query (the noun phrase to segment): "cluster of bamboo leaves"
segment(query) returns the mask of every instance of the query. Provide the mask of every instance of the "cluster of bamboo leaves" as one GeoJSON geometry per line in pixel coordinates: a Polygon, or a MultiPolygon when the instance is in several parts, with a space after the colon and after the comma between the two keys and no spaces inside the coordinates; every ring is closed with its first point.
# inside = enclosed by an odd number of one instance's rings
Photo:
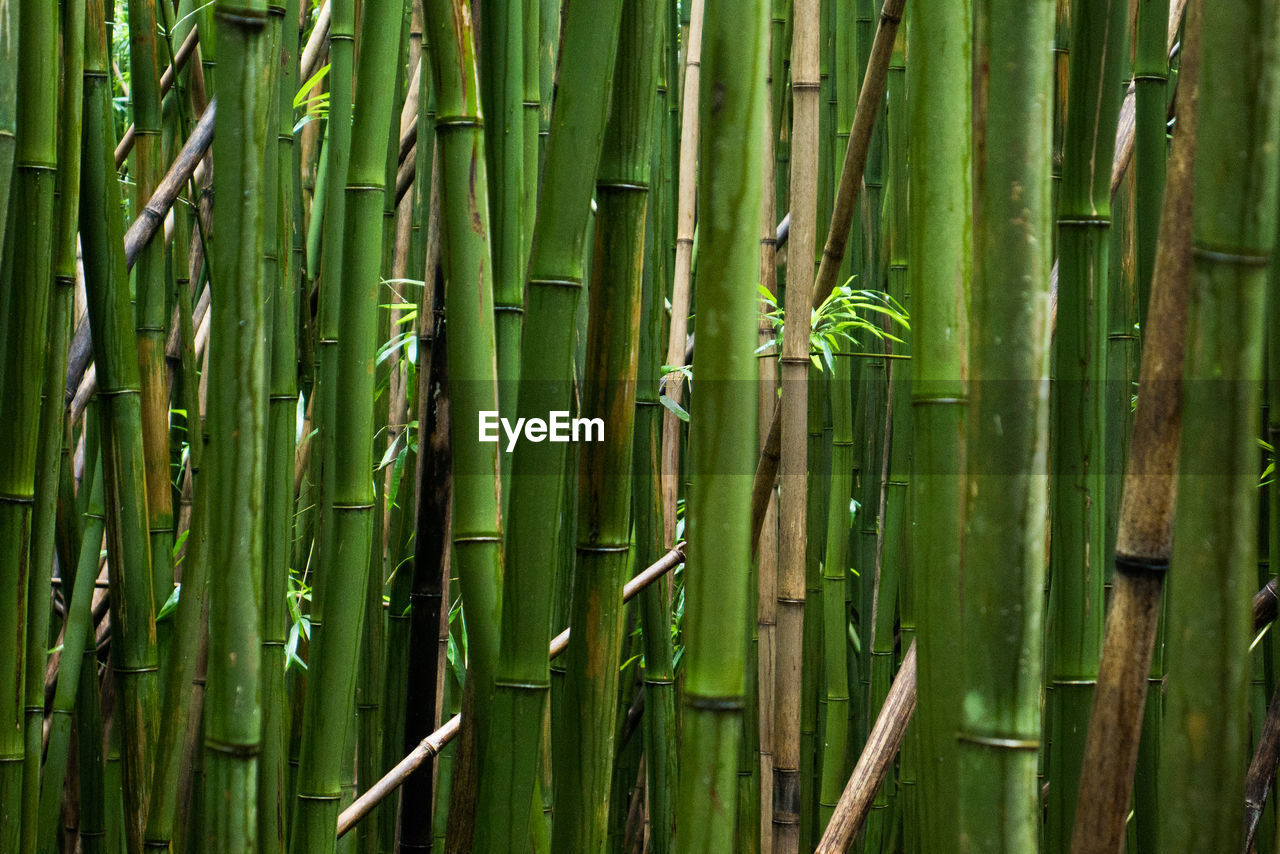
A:
{"type": "Polygon", "coordinates": [[[1280,751],[1276,618],[1280,507],[1273,452],[1280,435],[1280,277],[1272,258],[1280,216],[1280,0],[608,0],[8,0],[0,5],[0,650],[0,852],[598,851],[1139,852],[1280,851],[1272,784],[1280,751]],[[605,421],[601,442],[480,442],[477,421],[490,411],[514,422],[561,411],[605,421]]]}

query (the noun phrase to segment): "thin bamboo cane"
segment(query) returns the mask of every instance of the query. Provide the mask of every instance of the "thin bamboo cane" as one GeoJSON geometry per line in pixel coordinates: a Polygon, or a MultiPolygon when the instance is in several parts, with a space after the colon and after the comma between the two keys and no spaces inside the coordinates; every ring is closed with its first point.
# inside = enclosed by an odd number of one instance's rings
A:
{"type": "Polygon", "coordinates": [[[961,839],[972,851],[1035,850],[1038,843],[1037,751],[1039,746],[1048,413],[1047,398],[1051,221],[1050,152],[1052,144],[1052,54],[1053,3],[1049,0],[1014,4],[992,0],[975,2],[974,111],[975,278],[971,307],[971,413],[966,425],[966,456],[969,468],[962,607],[964,701],[959,717],[959,798],[961,839]]]}
{"type": "MultiPolygon", "coordinates": [[[[884,96],[888,64],[905,0],[884,0],[866,73],[859,94],[857,107],[842,165],[830,227],[811,295],[811,305],[816,308],[830,295],[843,260],[852,226],[855,205],[860,191],[875,122],[884,96]]],[[[753,542],[757,539],[772,486],[778,473],[781,433],[781,405],[775,407],[766,443],[760,454],[753,486],[752,515],[753,542]]]]}
{"type": "MultiPolygon", "coordinates": [[[[568,755],[553,754],[556,789],[555,847],[559,850],[598,850],[606,845],[615,747],[619,668],[613,663],[621,659],[623,636],[622,592],[630,554],[631,478],[646,211],[651,171],[652,132],[657,101],[655,83],[661,43],[659,8],[654,0],[631,0],[623,4],[610,119],[606,127],[596,188],[597,204],[582,410],[585,417],[604,416],[603,436],[582,446],[579,465],[577,538],[569,624],[578,628],[570,643],[563,703],[576,711],[561,723],[568,755]]],[[[633,769],[624,772],[628,782],[636,777],[633,769]]],[[[516,811],[524,804],[517,798],[511,805],[516,811]]]]}
{"type": "MultiPolygon", "coordinates": [[[[87,521],[78,557],[73,588],[70,595],[62,645],[67,654],[59,671],[59,679],[52,709],[52,719],[43,780],[41,784],[38,830],[39,850],[51,854],[60,849],[58,837],[63,785],[66,773],[73,712],[81,685],[80,670],[87,664],[82,653],[93,640],[91,606],[104,530],[103,488],[100,464],[87,469],[80,488],[89,494],[89,508],[85,514],[87,521]]],[[[96,681],[96,666],[89,669],[96,681]]],[[[79,701],[83,711],[86,698],[79,701]]]]}
{"type": "MultiPolygon", "coordinates": [[[[525,197],[525,143],[523,129],[524,45],[523,0],[487,0],[479,4],[480,30],[480,76],[482,105],[493,130],[485,135],[485,150],[489,181],[490,234],[494,268],[494,303],[498,367],[500,415],[509,418],[515,417],[520,366],[525,264],[527,260],[525,230],[533,225],[524,221],[525,197]]],[[[508,483],[512,458],[509,453],[501,458],[504,486],[508,483]]]]}
{"type": "MultiPolygon", "coordinates": [[[[680,43],[684,51],[684,71],[681,83],[682,98],[679,149],[674,276],[671,294],[671,321],[669,325],[666,364],[676,366],[684,364],[688,319],[691,301],[693,247],[695,231],[695,210],[700,120],[698,107],[700,90],[702,41],[705,0],[692,0],[689,12],[688,38],[680,43]]],[[[662,496],[664,511],[665,544],[669,546],[675,539],[676,508],[678,495],[680,422],[672,410],[663,415],[662,468],[662,496]]],[[[668,382],[665,392],[678,406],[682,397],[681,378],[677,375],[668,382]]]]}
{"type": "Polygon", "coordinates": [[[831,821],[816,849],[819,854],[835,854],[847,851],[866,818],[875,792],[884,776],[891,770],[893,760],[901,744],[916,704],[916,652],[914,644],[908,650],[863,751],[842,794],[831,821]]]}
{"type": "Polygon", "coordinates": [[[773,738],[773,849],[781,854],[799,850],[807,780],[802,779],[802,730],[806,549],[808,455],[806,441],[808,420],[809,324],[813,268],[811,261],[816,252],[818,156],[819,64],[819,0],[796,0],[792,56],[793,121],[791,131],[791,237],[785,299],[786,325],[782,346],[780,381],[787,404],[782,409],[779,519],[780,529],[778,569],[773,738]]]}
{"type": "MultiPolygon", "coordinates": [[[[760,801],[760,850],[765,854],[772,851],[775,660],[778,565],[778,514],[776,497],[771,494],[756,549],[757,563],[757,704],[760,801]]],[[[785,89],[786,83],[778,74],[778,56],[782,49],[775,41],[779,36],[772,20],[768,37],[770,41],[769,96],[770,111],[765,118],[765,134],[762,144],[761,265],[760,284],[774,295],[778,290],[777,233],[774,227],[777,183],[774,179],[776,127],[774,123],[775,92],[785,89]]],[[[767,439],[764,435],[777,393],[776,347],[769,347],[759,361],[760,385],[757,410],[757,428],[761,447],[767,439]]],[[[773,324],[767,316],[767,302],[762,299],[758,334],[759,344],[763,346],[774,337],[773,324]]]]}
{"type": "Polygon", "coordinates": [[[1274,780],[1280,755],[1280,695],[1272,695],[1262,726],[1260,737],[1245,778],[1245,823],[1243,850],[1247,852],[1254,850],[1254,842],[1268,794],[1274,780]]]}
{"type": "MultiPolygon", "coordinates": [[[[455,739],[461,730],[462,720],[461,715],[454,715],[443,725],[424,738],[394,767],[339,815],[336,834],[343,836],[378,804],[408,780],[415,771],[455,739]]],[[[650,585],[684,562],[686,545],[681,541],[657,561],[628,581],[623,590],[624,601],[629,601],[650,585]]],[[[556,658],[568,648],[571,631],[567,629],[554,636],[549,645],[549,657],[556,658]]]]}
{"type": "MultiPolygon", "coordinates": [[[[135,296],[135,331],[138,342],[142,400],[142,423],[148,497],[148,527],[151,540],[153,597],[157,611],[169,597],[173,582],[172,549],[174,528],[169,480],[168,405],[164,360],[166,287],[164,247],[150,242],[139,250],[133,272],[135,296]]],[[[135,129],[131,175],[136,183],[135,209],[140,213],[142,201],[151,197],[164,176],[159,53],[156,34],[160,21],[157,2],[131,3],[129,25],[130,93],[135,129]]],[[[162,659],[167,654],[168,626],[158,626],[162,659]]]]}
{"type": "MultiPolygon", "coordinates": [[[[357,71],[351,155],[344,182],[345,241],[341,279],[329,279],[330,284],[342,281],[340,327],[334,391],[342,403],[331,426],[334,448],[342,448],[332,472],[332,539],[321,543],[321,565],[317,586],[323,605],[324,630],[313,637],[298,787],[298,808],[294,816],[290,847],[315,852],[333,852],[332,824],[338,811],[342,753],[333,749],[349,732],[374,521],[373,436],[377,312],[382,284],[380,272],[384,222],[383,209],[387,178],[387,129],[392,125],[395,73],[401,57],[397,49],[362,50],[357,71]]],[[[396,0],[365,0],[360,30],[379,34],[398,47],[404,5],[396,0]]]]}
{"type": "Polygon", "coordinates": [[[1166,179],[1167,141],[1166,119],[1169,64],[1165,40],[1171,3],[1167,0],[1141,0],[1137,8],[1134,63],[1135,115],[1134,145],[1135,201],[1136,278],[1139,296],[1139,324],[1146,320],[1156,256],[1160,215],[1166,179]]]}
{"type": "Polygon", "coordinates": [[[1280,92],[1275,87],[1279,66],[1276,4],[1260,2],[1243,5],[1235,18],[1204,11],[1201,33],[1201,99],[1197,132],[1191,280],[1183,390],[1183,418],[1172,566],[1178,574],[1169,605],[1169,671],[1159,784],[1163,799],[1158,838],[1161,851],[1195,851],[1238,836],[1243,825],[1243,775],[1249,733],[1245,705],[1250,634],[1246,608],[1256,571],[1257,453],[1252,444],[1257,430],[1266,272],[1276,239],[1277,186],[1275,157],[1268,144],[1280,128],[1280,92]]]}
{"type": "MultiPolygon", "coordinates": [[[[653,140],[641,303],[633,463],[632,504],[635,523],[635,564],[648,565],[659,557],[664,539],[660,470],[662,412],[658,397],[661,371],[662,343],[665,338],[665,294],[669,268],[666,250],[674,225],[669,215],[669,184],[665,179],[672,159],[665,143],[669,136],[667,56],[671,49],[668,21],[660,8],[659,62],[656,83],[657,112],[652,128],[653,140]]],[[[646,589],[641,595],[640,616],[644,654],[644,714],[642,719],[647,786],[645,804],[650,849],[657,854],[669,854],[675,845],[675,795],[678,788],[676,693],[669,585],[663,583],[646,589]]]]}
{"type": "Polygon", "coordinates": [[[102,0],[87,0],[80,222],[89,313],[97,366],[103,451],[111,593],[112,664],[120,705],[113,730],[122,733],[124,790],[128,819],[125,829],[132,850],[141,850],[149,803],[152,748],[157,721],[158,681],[142,443],[138,361],[123,253],[120,192],[112,164],[113,135],[111,94],[107,74],[106,35],[102,0]]]}
{"type": "Polygon", "coordinates": [[[1072,823],[1090,703],[1096,681],[1103,631],[1104,555],[1106,551],[1106,459],[1109,233],[1111,227],[1110,174],[1122,79],[1129,55],[1126,26],[1129,4],[1121,0],[1074,0],[1071,11],[1069,87],[1058,211],[1059,290],[1056,334],[1054,339],[1052,403],[1054,422],[1050,571],[1053,649],[1048,696],[1050,731],[1046,760],[1051,781],[1046,821],[1046,845],[1058,851],[1067,845],[1072,823]]]}
{"type": "Polygon", "coordinates": [[[1161,217],[1158,265],[1152,274],[1151,298],[1140,370],[1141,388],[1119,516],[1112,595],[1081,777],[1072,844],[1072,852],[1117,852],[1124,841],[1128,799],[1137,757],[1165,569],[1171,553],[1181,424],[1182,388],[1187,302],[1190,288],[1193,179],[1198,103],[1200,5],[1191,5],[1182,57],[1183,94],[1161,217]]]}
{"type": "MultiPolygon", "coordinates": [[[[183,71],[187,62],[196,50],[199,37],[198,28],[192,27],[183,40],[175,53],[173,63],[167,66],[160,79],[160,93],[162,97],[171,90],[175,79],[174,70],[183,71]]],[[[124,131],[114,153],[116,168],[122,167],[132,152],[136,141],[136,127],[132,123],[124,131]]]]}

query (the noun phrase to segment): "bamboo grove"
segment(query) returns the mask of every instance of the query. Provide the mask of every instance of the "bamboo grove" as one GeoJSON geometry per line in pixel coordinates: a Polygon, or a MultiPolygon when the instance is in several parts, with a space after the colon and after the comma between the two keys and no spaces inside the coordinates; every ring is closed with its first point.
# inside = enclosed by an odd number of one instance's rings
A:
{"type": "Polygon", "coordinates": [[[0,0],[0,854],[521,852],[1072,852],[1280,852],[1274,780],[1280,756],[1280,479],[1280,258],[1280,0],[261,0],[0,0]]]}

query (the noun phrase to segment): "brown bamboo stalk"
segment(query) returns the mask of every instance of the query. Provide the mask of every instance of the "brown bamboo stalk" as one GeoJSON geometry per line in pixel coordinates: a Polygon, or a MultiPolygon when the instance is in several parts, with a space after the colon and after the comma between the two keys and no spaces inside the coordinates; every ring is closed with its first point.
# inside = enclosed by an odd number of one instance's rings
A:
{"type": "Polygon", "coordinates": [[[1136,765],[1163,584],[1172,549],[1181,427],[1182,377],[1191,271],[1192,199],[1199,65],[1198,34],[1199,4],[1193,4],[1179,78],[1185,88],[1168,173],[1158,239],[1159,250],[1152,276],[1152,294],[1140,370],[1140,389],[1131,450],[1126,469],[1117,538],[1111,608],[1107,621],[1098,681],[1093,700],[1072,837],[1072,854],[1116,854],[1124,846],[1129,797],[1136,765]]]}
{"type": "MultiPolygon", "coordinates": [[[[422,764],[435,756],[461,732],[461,715],[454,715],[450,720],[425,738],[406,756],[340,814],[336,834],[340,838],[402,784],[422,764]]],[[[681,541],[657,561],[626,583],[623,593],[624,601],[629,601],[646,587],[683,562],[685,545],[681,541]]],[[[554,659],[567,649],[570,633],[566,628],[551,640],[549,647],[549,656],[554,659]]]]}
{"type": "Polygon", "coordinates": [[[132,268],[137,257],[159,231],[178,196],[193,176],[198,165],[208,151],[213,140],[216,112],[216,98],[207,108],[163,179],[127,231],[124,238],[127,267],[132,268]]]}
{"type": "MultiPolygon", "coordinates": [[[[825,246],[813,289],[811,303],[816,309],[829,296],[836,282],[851,231],[855,205],[860,190],[875,122],[883,104],[888,67],[905,0],[885,0],[882,9],[851,127],[825,246]]],[[[781,403],[775,409],[766,444],[762,451],[753,486],[752,505],[753,542],[758,541],[764,515],[777,473],[781,447],[781,403]]]]}
{"type": "Polygon", "coordinates": [[[915,708],[916,698],[916,647],[913,641],[905,656],[856,765],[836,806],[831,819],[816,849],[816,854],[844,854],[864,823],[877,790],[892,766],[915,708]]]}
{"type": "MultiPolygon", "coordinates": [[[[697,157],[699,138],[699,94],[704,1],[694,0],[692,4],[684,74],[677,198],[675,261],[666,364],[674,366],[684,364],[690,296],[693,240],[694,236],[697,157]]],[[[676,509],[679,479],[679,448],[680,420],[669,408],[663,415],[660,478],[664,519],[664,541],[669,547],[675,539],[676,509]]],[[[664,393],[679,405],[682,395],[681,374],[673,374],[666,382],[664,393]]]]}
{"type": "Polygon", "coordinates": [[[1246,854],[1255,850],[1253,844],[1269,790],[1274,780],[1280,755],[1280,686],[1270,700],[1257,747],[1246,775],[1245,784],[1245,839],[1242,851],[1246,854]]]}

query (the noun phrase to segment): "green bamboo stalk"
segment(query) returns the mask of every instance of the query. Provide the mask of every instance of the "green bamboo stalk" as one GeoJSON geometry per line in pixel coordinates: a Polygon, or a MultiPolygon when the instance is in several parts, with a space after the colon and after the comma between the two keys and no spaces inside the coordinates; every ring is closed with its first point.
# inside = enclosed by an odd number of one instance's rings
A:
{"type": "MultiPolygon", "coordinates": [[[[36,133],[56,133],[57,177],[44,180],[57,183],[52,223],[41,223],[53,233],[37,236],[37,251],[50,253],[49,268],[38,262],[32,274],[52,276],[53,287],[48,309],[48,328],[37,444],[35,502],[31,527],[30,573],[27,600],[24,690],[25,732],[21,851],[33,852],[37,845],[45,690],[45,675],[51,611],[49,589],[54,548],[58,492],[65,428],[61,390],[66,372],[76,266],[80,139],[83,81],[84,3],[68,3],[59,18],[56,10],[44,9],[24,20],[34,50],[51,49],[60,62],[42,72],[37,91],[28,94],[41,99],[57,98],[59,63],[66,83],[60,94],[58,123],[37,122],[36,133]],[[81,49],[56,51],[59,29],[65,29],[65,43],[81,49]]],[[[65,770],[65,748],[60,762],[65,770]]]]}
{"type": "Polygon", "coordinates": [[[959,801],[962,851],[1036,850],[1038,839],[1037,750],[1039,746],[1048,410],[1045,384],[1048,364],[1052,109],[1052,2],[1016,3],[981,0],[975,4],[975,271],[969,347],[971,410],[966,426],[966,458],[981,466],[969,474],[964,547],[964,594],[961,609],[965,696],[959,716],[959,801]]]}
{"type": "Polygon", "coordinates": [[[1257,546],[1256,429],[1261,375],[1266,268],[1276,241],[1277,169],[1272,146],[1280,119],[1276,3],[1243,3],[1233,20],[1205,9],[1202,30],[1201,92],[1197,133],[1191,281],[1183,402],[1183,424],[1172,563],[1178,579],[1169,603],[1167,725],[1162,735],[1160,782],[1163,797],[1159,829],[1160,848],[1172,852],[1203,849],[1210,839],[1237,839],[1243,824],[1243,777],[1249,737],[1246,698],[1251,630],[1247,614],[1257,546]]]}
{"type": "MultiPolygon", "coordinates": [[[[355,0],[331,0],[329,39],[329,114],[325,129],[323,176],[325,193],[316,195],[321,204],[319,263],[311,266],[320,281],[315,323],[316,385],[317,400],[313,417],[319,431],[312,464],[318,489],[316,516],[316,555],[332,552],[333,520],[333,473],[337,464],[334,434],[338,411],[337,373],[341,326],[342,278],[346,237],[345,181],[352,152],[352,102],[355,43],[355,0]]],[[[312,605],[315,634],[323,633],[325,606],[324,585],[316,585],[312,605]]]]}
{"type": "MultiPolygon", "coordinates": [[[[806,487],[805,599],[802,648],[811,650],[810,657],[801,671],[800,772],[802,791],[800,833],[800,849],[811,849],[816,826],[821,777],[817,762],[820,757],[819,726],[820,721],[819,706],[826,703],[822,688],[823,658],[822,629],[822,559],[825,547],[826,520],[830,486],[831,421],[827,410],[829,374],[811,365],[807,373],[807,445],[808,475],[806,487]]],[[[823,146],[819,145],[819,187],[822,182],[822,164],[823,146]]]]}
{"type": "MultiPolygon", "coordinates": [[[[373,524],[373,417],[377,314],[382,285],[380,274],[384,195],[387,184],[387,131],[391,122],[399,49],[363,50],[359,61],[351,156],[344,183],[346,193],[340,331],[335,391],[341,399],[332,435],[338,455],[332,478],[332,540],[322,543],[321,568],[317,582],[324,605],[324,630],[313,634],[296,809],[290,848],[318,852],[333,852],[343,754],[333,746],[344,742],[350,724],[373,524]]],[[[366,0],[361,21],[362,31],[376,33],[398,46],[404,6],[395,0],[366,0]]]]}
{"type": "Polygon", "coordinates": [[[575,711],[559,723],[568,752],[553,754],[557,813],[553,830],[554,850],[600,850],[607,840],[614,743],[624,612],[622,594],[630,553],[631,478],[645,229],[661,37],[659,8],[655,0],[629,0],[623,4],[610,120],[606,128],[596,188],[598,207],[595,225],[582,415],[603,418],[603,441],[583,443],[579,464],[577,538],[569,625],[578,629],[571,635],[568,653],[568,673],[563,702],[575,711]]]}
{"type": "Polygon", "coordinates": [[[264,206],[264,217],[275,219],[275,245],[264,246],[264,255],[276,255],[275,277],[267,281],[272,289],[269,362],[266,462],[263,527],[265,534],[260,635],[262,720],[261,755],[257,788],[258,848],[262,854],[282,854],[286,849],[289,807],[285,782],[287,717],[285,641],[288,624],[286,601],[293,529],[293,483],[298,396],[296,347],[298,274],[293,253],[294,158],[292,97],[297,88],[298,64],[297,20],[299,0],[290,0],[283,6],[271,6],[279,66],[274,123],[276,131],[275,172],[277,183],[275,211],[264,206]]]}
{"type": "Polygon", "coordinates": [[[218,301],[211,324],[208,434],[215,453],[209,471],[209,540],[217,546],[210,551],[210,627],[204,742],[205,843],[211,851],[255,851],[257,846],[257,791],[262,720],[260,673],[262,570],[266,538],[264,519],[268,395],[266,298],[263,265],[265,220],[276,212],[266,209],[267,153],[275,78],[266,0],[245,4],[223,0],[215,9],[218,43],[225,64],[220,75],[225,94],[222,121],[237,132],[219,134],[214,141],[215,191],[222,203],[214,206],[214,230],[224,238],[214,243],[212,261],[218,271],[218,301]]]}
{"type": "MultiPolygon", "coordinates": [[[[518,416],[547,418],[547,413],[571,409],[574,333],[584,276],[583,256],[592,194],[605,130],[622,3],[591,0],[568,7],[560,42],[564,55],[576,58],[560,65],[528,270],[526,326],[540,335],[523,337],[518,416]]],[[[524,823],[531,801],[550,670],[545,648],[550,630],[552,580],[557,554],[554,531],[566,503],[561,479],[568,460],[566,443],[524,443],[516,447],[511,479],[510,517],[505,546],[510,562],[502,593],[501,648],[494,693],[493,731],[500,739],[482,768],[485,791],[507,776],[513,787],[511,798],[501,797],[502,825],[524,823]]],[[[575,826],[563,810],[556,824],[555,850],[579,850],[570,831],[575,826]]],[[[457,425],[474,423],[460,406],[457,425]]],[[[479,732],[482,744],[488,743],[483,725],[479,732]]],[[[583,790],[578,798],[602,794],[583,790]]]]}
{"type": "MultiPolygon", "coordinates": [[[[424,7],[437,113],[436,130],[440,175],[439,189],[445,278],[451,284],[446,293],[446,315],[471,319],[452,328],[447,340],[449,370],[450,442],[454,462],[452,550],[467,616],[469,682],[476,686],[484,699],[467,709],[467,719],[476,723],[481,745],[487,732],[490,693],[497,656],[503,568],[500,472],[497,446],[479,442],[474,432],[481,411],[497,411],[492,268],[489,242],[487,172],[484,160],[484,135],[471,18],[466,4],[452,0],[429,0],[424,7]]],[[[468,824],[462,816],[450,815],[451,823],[468,824]]]]}
{"type": "MultiPolygon", "coordinates": [[[[152,240],[139,252],[133,269],[136,293],[134,323],[138,344],[142,397],[143,443],[146,462],[148,522],[152,558],[153,596],[158,611],[173,590],[172,552],[174,529],[169,471],[169,400],[164,354],[169,313],[166,306],[165,259],[164,242],[152,240]]],[[[138,215],[163,178],[166,170],[163,147],[159,52],[156,33],[161,22],[157,12],[160,2],[150,1],[129,4],[130,95],[134,119],[134,141],[131,177],[135,180],[134,211],[138,215]]],[[[160,624],[162,656],[168,651],[168,627],[160,624]]]]}
{"type": "Polygon", "coordinates": [[[749,618],[748,566],[751,559],[750,511],[753,467],[758,445],[750,425],[756,416],[758,381],[754,353],[757,302],[749,295],[759,268],[758,241],[761,183],[761,142],[768,108],[765,89],[767,8],[764,0],[740,4],[708,0],[703,45],[705,85],[701,91],[702,126],[717,132],[704,134],[700,148],[700,193],[702,261],[699,272],[699,303],[702,309],[695,368],[699,384],[697,413],[691,423],[691,454],[695,465],[688,505],[689,565],[686,577],[684,740],[681,749],[681,793],[677,818],[678,848],[683,851],[730,851],[734,826],[734,777],[744,701],[747,629],[749,618]]]}
{"type": "Polygon", "coordinates": [[[112,636],[111,659],[118,705],[113,732],[121,733],[126,824],[125,831],[131,850],[141,850],[150,799],[150,781],[158,713],[157,658],[141,423],[140,372],[125,266],[120,189],[114,171],[114,132],[103,0],[87,0],[80,222],[88,308],[95,355],[103,449],[112,636]]]}
{"type": "MultiPolygon", "coordinates": [[[[35,834],[23,831],[24,817],[33,821],[38,792],[39,753],[32,761],[24,761],[25,710],[24,661],[30,656],[39,681],[38,695],[43,712],[43,645],[47,639],[49,555],[32,551],[33,515],[39,505],[36,478],[44,472],[50,453],[40,454],[38,438],[42,410],[40,392],[45,373],[46,346],[53,277],[54,188],[57,175],[57,111],[48,108],[57,101],[57,9],[46,3],[23,2],[18,38],[29,46],[17,56],[17,67],[7,71],[17,75],[17,134],[10,205],[14,208],[5,240],[4,296],[0,296],[0,344],[0,395],[9,410],[0,434],[0,566],[0,629],[11,644],[0,680],[5,699],[0,712],[0,849],[30,852],[35,834]],[[29,593],[29,583],[43,578],[43,588],[29,593]],[[35,613],[28,614],[28,596],[35,599],[35,613]]],[[[41,493],[57,484],[44,482],[41,493]]]]}
{"type": "Polygon", "coordinates": [[[823,562],[822,635],[825,682],[825,708],[818,818],[819,837],[825,829],[844,786],[847,755],[850,699],[847,660],[847,618],[845,610],[845,589],[848,570],[849,517],[848,505],[853,492],[853,436],[852,359],[843,343],[836,351],[835,366],[829,385],[833,430],[830,497],[826,523],[826,546],[823,562]]]}
{"type": "MultiPolygon", "coordinates": [[[[523,94],[525,82],[523,0],[486,0],[480,4],[480,64],[481,102],[491,126],[485,137],[486,164],[489,178],[490,239],[494,268],[494,303],[498,367],[500,415],[515,418],[520,364],[526,253],[525,229],[532,224],[525,222],[525,154],[523,94]]],[[[509,483],[512,454],[501,456],[504,486],[509,483]]]]}
{"type": "MultiPolygon", "coordinates": [[[[649,566],[661,556],[664,538],[660,471],[662,409],[658,397],[665,328],[665,282],[669,280],[666,247],[670,239],[669,186],[665,179],[670,161],[666,143],[669,125],[667,55],[672,49],[663,7],[658,13],[661,18],[657,52],[664,58],[658,65],[656,86],[657,112],[654,118],[644,263],[636,390],[635,441],[633,454],[632,503],[635,525],[635,559],[638,566],[649,566]]],[[[676,695],[671,628],[670,584],[657,584],[648,586],[640,595],[640,617],[644,647],[644,712],[642,721],[648,790],[646,802],[650,848],[657,854],[669,854],[675,845],[675,799],[678,776],[676,726],[676,695]]]]}
{"type": "MultiPolygon", "coordinates": [[[[77,780],[79,788],[79,840],[84,854],[98,854],[105,849],[105,805],[103,745],[96,638],[92,632],[87,632],[80,653],[83,659],[80,667],[75,712],[77,755],[77,780]]],[[[85,423],[86,471],[102,470],[96,461],[99,455],[95,422],[97,403],[91,403],[89,416],[85,423]]],[[[85,500],[84,511],[88,513],[92,488],[82,491],[81,495],[85,500]]],[[[104,531],[99,527],[94,549],[100,549],[104,531]]],[[[69,526],[78,530],[91,524],[79,525],[69,519],[69,526]]],[[[91,573],[97,574],[96,559],[91,573]]]]}
{"type": "Polygon", "coordinates": [[[1128,47],[1125,37],[1128,3],[1117,0],[1074,0],[1071,10],[1069,87],[1058,212],[1059,269],[1057,323],[1053,359],[1054,430],[1050,572],[1053,644],[1049,694],[1050,741],[1047,756],[1050,785],[1044,844],[1057,850],[1068,845],[1091,701],[1097,679],[1103,632],[1106,537],[1106,405],[1111,164],[1128,47]]]}
{"type": "Polygon", "coordinates": [[[782,409],[782,456],[779,466],[779,547],[775,665],[773,849],[781,854],[799,851],[807,783],[803,778],[802,724],[807,522],[807,474],[809,467],[806,439],[808,417],[809,324],[813,269],[811,259],[816,257],[819,90],[819,0],[796,0],[791,50],[793,103],[790,170],[791,233],[788,250],[788,273],[784,303],[787,328],[782,344],[781,369],[782,394],[788,403],[782,409]]]}
{"type": "Polygon", "coordinates": [[[959,849],[957,747],[953,734],[958,728],[961,694],[959,595],[964,495],[963,464],[968,334],[968,286],[972,273],[972,185],[968,176],[972,155],[970,131],[971,1],[947,2],[920,1],[912,6],[908,29],[909,148],[912,209],[908,267],[913,298],[910,304],[915,340],[911,394],[915,423],[915,466],[912,483],[913,553],[920,567],[927,567],[928,582],[915,586],[914,601],[918,626],[918,695],[915,726],[922,769],[920,793],[921,851],[959,849]]]}
{"type": "MultiPolygon", "coordinates": [[[[80,488],[89,494],[89,505],[68,605],[62,645],[64,653],[59,669],[57,686],[52,706],[49,740],[39,801],[38,830],[39,851],[51,854],[60,850],[62,791],[66,773],[73,712],[77,705],[81,684],[80,671],[86,664],[96,681],[96,661],[85,661],[84,650],[95,647],[91,608],[104,530],[104,502],[100,463],[86,469],[80,488]]],[[[87,698],[79,701],[82,711],[87,698]]]]}

